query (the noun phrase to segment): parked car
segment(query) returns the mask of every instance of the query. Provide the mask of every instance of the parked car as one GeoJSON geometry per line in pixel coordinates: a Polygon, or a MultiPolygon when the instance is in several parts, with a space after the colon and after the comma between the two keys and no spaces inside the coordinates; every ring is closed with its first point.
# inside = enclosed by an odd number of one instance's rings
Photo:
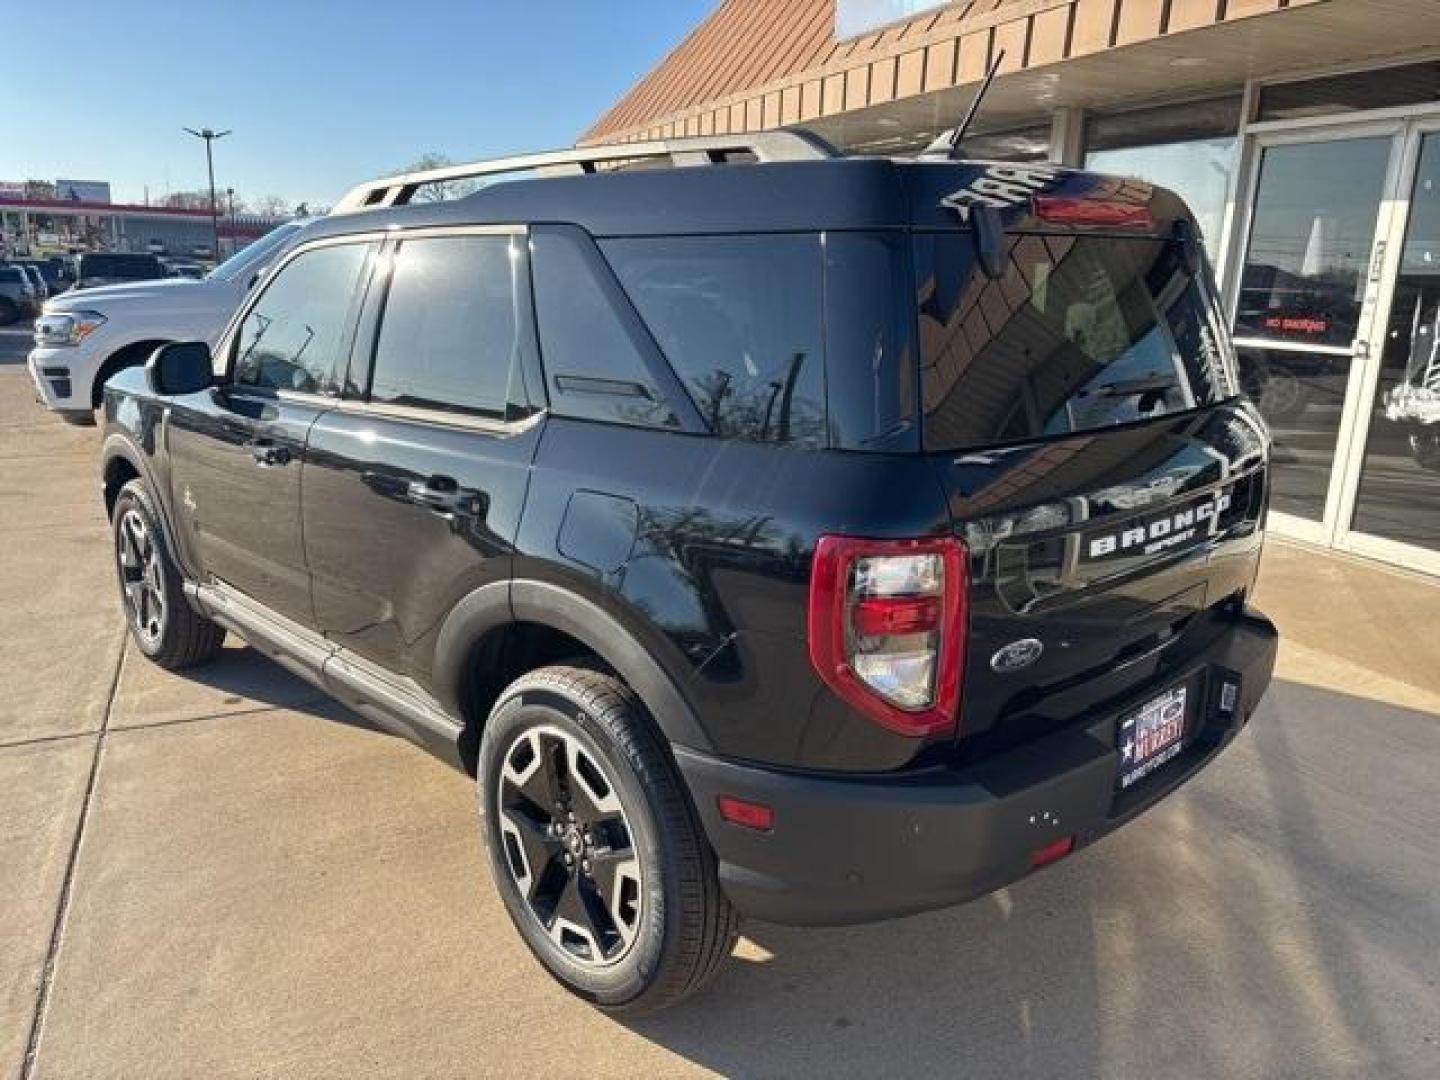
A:
{"type": "Polygon", "coordinates": [[[24,262],[15,262],[11,264],[15,266],[27,277],[34,289],[37,304],[43,304],[49,297],[50,293],[47,283],[37,267],[32,264],[24,262]]]}
{"type": "Polygon", "coordinates": [[[298,232],[300,224],[288,222],[242,250],[201,280],[166,279],[71,291],[48,303],[35,325],[35,347],[29,355],[29,366],[38,396],[49,409],[74,422],[91,423],[105,380],[124,367],[140,365],[157,346],[175,340],[213,340],[268,263],[298,232]]]}
{"type": "Polygon", "coordinates": [[[168,669],[204,662],[233,631],[370,718],[474,773],[494,884],[525,944],[563,986],[604,1009],[631,1014],[671,1004],[703,985],[729,953],[742,915],[794,924],[852,923],[931,909],[982,895],[1046,866],[1128,822],[1208,765],[1247,723],[1271,677],[1277,631],[1249,605],[1262,545],[1269,443],[1262,420],[1243,396],[1196,225],[1173,194],[1058,167],[843,158],[801,132],[567,151],[469,167],[471,176],[540,171],[447,203],[408,203],[427,172],[362,185],[290,247],[215,340],[167,345],[105,388],[103,478],[123,607],[137,650],[168,669]],[[614,168],[632,157],[675,168],[614,168]]]}
{"type": "Polygon", "coordinates": [[[75,288],[79,290],[136,281],[147,281],[165,277],[164,266],[156,256],[148,254],[102,253],[82,253],[78,258],[78,274],[75,288]]]}
{"type": "Polygon", "coordinates": [[[22,319],[31,318],[40,309],[37,291],[29,276],[18,266],[0,263],[0,325],[8,325],[22,319]]]}
{"type": "Polygon", "coordinates": [[[28,265],[38,270],[47,287],[49,297],[57,296],[68,288],[71,282],[71,277],[68,270],[65,257],[61,256],[51,256],[44,258],[37,258],[14,260],[16,262],[28,265]]]}

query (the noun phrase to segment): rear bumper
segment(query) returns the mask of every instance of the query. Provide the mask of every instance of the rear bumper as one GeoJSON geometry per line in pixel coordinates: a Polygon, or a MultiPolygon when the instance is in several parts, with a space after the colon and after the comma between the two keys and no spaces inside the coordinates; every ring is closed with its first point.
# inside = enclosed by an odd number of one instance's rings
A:
{"type": "Polygon", "coordinates": [[[1267,618],[1248,610],[1177,673],[1143,687],[1102,716],[1080,718],[1072,727],[960,770],[935,769],[897,777],[855,779],[790,773],[728,762],[676,747],[676,757],[718,858],[721,884],[741,913],[772,922],[819,925],[872,921],[950,905],[985,895],[1033,871],[1032,853],[1068,836],[1077,848],[1093,842],[1158,802],[1214,759],[1248,720],[1271,678],[1279,635],[1267,618]],[[1187,747],[1180,755],[1123,793],[1116,790],[1119,759],[1115,736],[1118,719],[1154,695],[1183,682],[1198,694],[1187,747]],[[715,802],[724,793],[773,807],[775,827],[765,834],[722,821],[715,802]]]}

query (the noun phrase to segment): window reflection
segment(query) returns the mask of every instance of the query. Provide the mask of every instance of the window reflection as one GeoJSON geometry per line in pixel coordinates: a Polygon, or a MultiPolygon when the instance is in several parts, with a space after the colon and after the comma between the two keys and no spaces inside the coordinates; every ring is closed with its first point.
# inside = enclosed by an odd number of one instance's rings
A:
{"type": "Polygon", "coordinates": [[[1220,239],[1235,141],[1232,136],[1127,148],[1099,150],[1087,155],[1086,168],[1097,172],[1138,178],[1172,190],[1183,198],[1195,217],[1208,248],[1213,254],[1220,239]]]}
{"type": "Polygon", "coordinates": [[[1396,290],[1381,359],[1382,366],[1368,435],[1353,528],[1396,540],[1440,551],[1440,135],[1429,135],[1424,142],[1396,290]]]}
{"type": "Polygon", "coordinates": [[[1273,434],[1272,509],[1314,521],[1322,520],[1352,360],[1349,354],[1272,349],[1236,344],[1243,389],[1258,406],[1273,434]]]}
{"type": "Polygon", "coordinates": [[[1240,336],[1327,346],[1348,347],[1356,337],[1375,227],[1392,143],[1387,137],[1267,148],[1265,152],[1255,204],[1251,239],[1243,272],[1235,332],[1240,336]]]}

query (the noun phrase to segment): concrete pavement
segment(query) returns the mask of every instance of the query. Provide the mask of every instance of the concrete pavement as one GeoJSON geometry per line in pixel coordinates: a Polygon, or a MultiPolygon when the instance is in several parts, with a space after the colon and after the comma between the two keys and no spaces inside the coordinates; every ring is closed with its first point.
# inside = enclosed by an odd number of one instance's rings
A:
{"type": "Polygon", "coordinates": [[[966,907],[867,928],[815,931],[750,925],[730,967],[701,998],[666,1015],[626,1025],[602,1017],[556,989],[526,954],[493,893],[480,852],[469,782],[402,742],[378,733],[239,644],[190,678],[169,677],[125,649],[94,481],[95,433],[63,426],[32,407],[22,368],[0,365],[0,649],[0,1077],[505,1076],[814,1076],[1429,1077],[1440,1072],[1440,844],[1434,822],[1440,761],[1440,667],[1435,656],[1440,587],[1276,543],[1267,558],[1260,600],[1287,632],[1278,680],[1254,725],[1215,767],[1133,827],[1025,882],[966,907]]]}

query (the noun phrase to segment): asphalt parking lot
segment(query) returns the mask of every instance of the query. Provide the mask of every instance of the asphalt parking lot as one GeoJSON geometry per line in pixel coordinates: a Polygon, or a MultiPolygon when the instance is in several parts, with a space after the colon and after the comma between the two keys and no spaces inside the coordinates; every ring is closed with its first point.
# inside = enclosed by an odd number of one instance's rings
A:
{"type": "Polygon", "coordinates": [[[1267,557],[1260,600],[1287,635],[1277,681],[1254,724],[1216,766],[1134,826],[1014,887],[962,908],[866,928],[816,931],[749,925],[732,964],[712,988],[677,1011],[631,1024],[613,1022],[565,996],[531,961],[507,923],[480,857],[470,781],[362,722],[232,640],[221,661],[184,679],[164,674],[125,647],[95,476],[96,432],[62,425],[34,406],[22,364],[25,335],[0,330],[0,824],[0,1077],[508,1076],[1429,1077],[1440,1075],[1440,803],[1440,587],[1276,543],[1267,557]]]}

